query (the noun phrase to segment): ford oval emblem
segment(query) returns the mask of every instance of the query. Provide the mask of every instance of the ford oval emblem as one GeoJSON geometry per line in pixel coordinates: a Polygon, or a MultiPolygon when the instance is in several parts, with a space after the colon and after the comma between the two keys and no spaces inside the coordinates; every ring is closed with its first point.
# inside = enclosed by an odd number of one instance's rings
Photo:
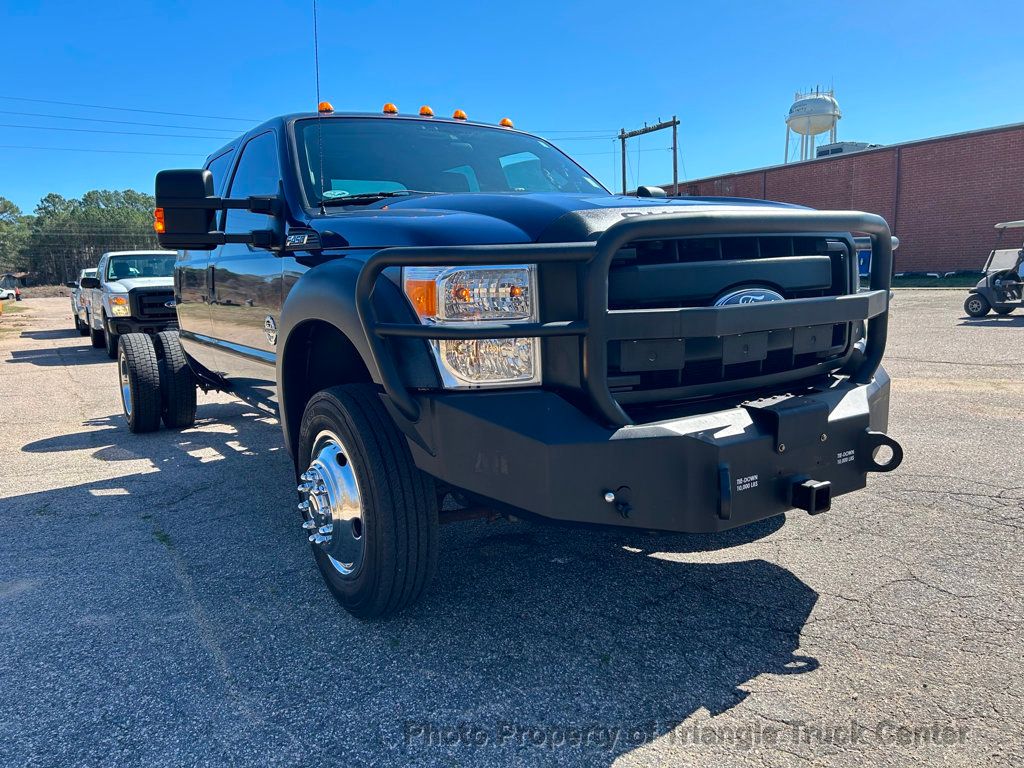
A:
{"type": "Polygon", "coordinates": [[[762,287],[748,287],[732,291],[718,298],[714,303],[715,307],[733,306],[751,304],[772,302],[785,300],[781,294],[774,290],[762,287]]]}
{"type": "Polygon", "coordinates": [[[265,317],[264,327],[264,331],[268,344],[275,346],[277,342],[277,327],[275,319],[271,314],[265,317]]]}

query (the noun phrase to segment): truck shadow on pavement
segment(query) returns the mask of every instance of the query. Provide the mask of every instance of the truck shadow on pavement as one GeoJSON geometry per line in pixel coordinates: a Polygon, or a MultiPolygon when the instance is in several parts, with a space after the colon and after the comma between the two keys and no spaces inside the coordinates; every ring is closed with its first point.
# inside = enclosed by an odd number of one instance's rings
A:
{"type": "Polygon", "coordinates": [[[19,335],[23,338],[27,338],[35,340],[52,340],[68,338],[83,338],[88,343],[88,336],[82,337],[76,329],[49,329],[47,330],[38,330],[24,331],[19,335]]]}
{"type": "Polygon", "coordinates": [[[87,337],[83,344],[74,346],[57,346],[45,348],[14,350],[8,352],[10,358],[5,361],[9,364],[27,363],[41,366],[69,366],[107,363],[113,366],[114,362],[107,357],[105,350],[92,347],[87,337]]]}
{"type": "MultiPolygon", "coordinates": [[[[61,711],[62,762],[90,762],[115,746],[133,762],[235,759],[243,763],[406,762],[453,764],[553,762],[603,766],[659,737],[686,747],[680,723],[704,708],[714,718],[743,702],[745,685],[761,675],[785,676],[814,671],[819,662],[799,653],[801,633],[818,595],[787,569],[762,559],[706,558],[724,539],[617,530],[584,530],[536,524],[468,522],[442,526],[438,577],[422,601],[390,621],[359,622],[341,611],[321,584],[294,511],[293,472],[276,423],[236,404],[201,404],[199,429],[132,436],[119,415],[89,421],[83,431],[28,443],[22,449],[57,467],[73,452],[88,451],[100,480],[0,500],[0,582],[31,585],[6,600],[14,671],[38,669],[56,656],[66,664],[61,684],[37,687],[26,678],[12,687],[29,711],[61,711]],[[73,575],[55,567],[54,549],[38,542],[57,530],[74,531],[73,575]],[[87,730],[98,712],[107,724],[103,731],[87,730]],[[130,736],[144,726],[145,740],[130,736]]],[[[779,530],[781,518],[726,535],[725,543],[742,544],[779,530]]],[[[46,730],[33,747],[45,756],[53,734],[46,730]]]]}

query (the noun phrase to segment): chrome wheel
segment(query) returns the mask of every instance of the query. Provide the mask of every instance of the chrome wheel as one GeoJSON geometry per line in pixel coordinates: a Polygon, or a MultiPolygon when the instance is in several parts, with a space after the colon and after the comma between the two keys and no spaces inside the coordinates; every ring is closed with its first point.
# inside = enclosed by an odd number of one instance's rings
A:
{"type": "Polygon", "coordinates": [[[128,368],[127,358],[123,350],[119,356],[118,364],[119,368],[120,387],[123,405],[126,416],[130,418],[132,413],[132,406],[131,383],[128,368]]]}
{"type": "Polygon", "coordinates": [[[359,571],[366,553],[361,498],[352,458],[336,433],[326,430],[319,433],[314,441],[309,468],[301,475],[301,483],[297,488],[303,499],[298,506],[304,517],[303,528],[309,532],[308,541],[323,552],[335,570],[344,576],[351,577],[359,571]]]}

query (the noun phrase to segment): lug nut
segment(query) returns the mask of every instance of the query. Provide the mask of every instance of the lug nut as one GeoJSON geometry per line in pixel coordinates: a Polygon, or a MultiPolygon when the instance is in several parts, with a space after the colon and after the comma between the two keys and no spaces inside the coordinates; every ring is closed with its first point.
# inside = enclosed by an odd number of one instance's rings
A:
{"type": "Polygon", "coordinates": [[[308,512],[311,506],[308,500],[304,500],[297,505],[298,510],[301,512],[308,512]]]}
{"type": "Polygon", "coordinates": [[[333,533],[333,524],[327,524],[320,527],[317,531],[322,535],[327,535],[333,533]]]}
{"type": "Polygon", "coordinates": [[[321,545],[327,543],[331,541],[331,536],[324,536],[318,533],[317,534],[311,535],[308,539],[309,542],[314,544],[321,545]]]}
{"type": "Polygon", "coordinates": [[[301,480],[307,482],[311,481],[315,479],[314,473],[310,471],[305,471],[300,477],[301,480]]]}
{"type": "Polygon", "coordinates": [[[317,527],[316,521],[312,520],[307,520],[302,523],[302,528],[306,530],[311,530],[317,527]]]}
{"type": "Polygon", "coordinates": [[[298,492],[303,493],[308,493],[312,491],[314,486],[309,482],[305,482],[297,486],[298,492]]]}

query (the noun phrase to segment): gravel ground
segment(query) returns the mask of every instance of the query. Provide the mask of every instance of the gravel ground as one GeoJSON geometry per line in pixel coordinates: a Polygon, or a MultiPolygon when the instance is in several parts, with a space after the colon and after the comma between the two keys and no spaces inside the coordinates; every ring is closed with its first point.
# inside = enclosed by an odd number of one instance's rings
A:
{"type": "Polygon", "coordinates": [[[67,299],[26,299],[23,312],[0,321],[0,766],[22,765],[661,765],[1010,766],[1024,763],[1021,607],[1024,454],[1021,450],[1024,316],[965,321],[960,291],[906,291],[897,292],[887,366],[894,377],[891,430],[907,451],[900,471],[872,477],[869,489],[840,499],[829,514],[813,518],[797,513],[717,538],[552,528],[545,525],[473,522],[443,526],[439,576],[422,603],[390,622],[360,623],[339,609],[322,586],[297,522],[291,472],[276,422],[222,395],[201,397],[196,429],[132,437],[121,419],[114,364],[74,333],[67,299]]]}

